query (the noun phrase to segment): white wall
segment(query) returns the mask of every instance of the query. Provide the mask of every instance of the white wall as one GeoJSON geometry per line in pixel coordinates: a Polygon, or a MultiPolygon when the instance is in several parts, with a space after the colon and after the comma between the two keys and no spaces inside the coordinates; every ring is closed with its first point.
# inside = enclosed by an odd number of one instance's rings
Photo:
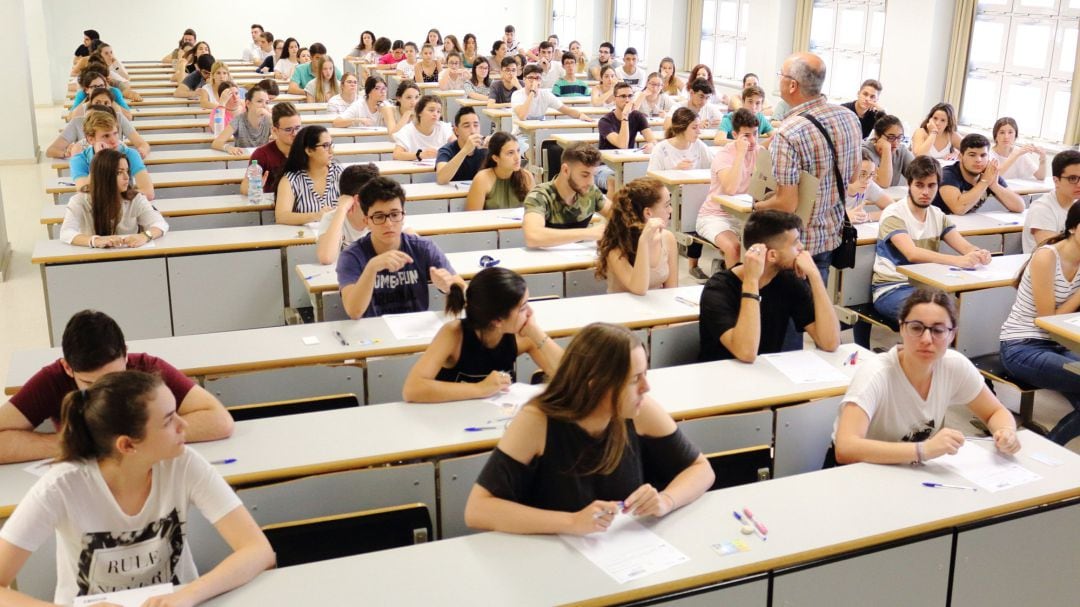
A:
{"type": "MultiPolygon", "coordinates": [[[[24,19],[29,48],[34,100],[35,104],[45,106],[52,104],[51,97],[50,70],[47,40],[47,29],[45,24],[44,9],[42,0],[24,0],[23,4],[25,12],[24,19]]],[[[70,51],[74,50],[73,44],[70,51]]]]}
{"type": "MultiPolygon", "coordinates": [[[[647,55],[644,59],[644,64],[650,72],[657,70],[661,59],[666,56],[674,58],[678,68],[685,52],[687,8],[688,3],[682,0],[653,0],[648,3],[647,12],[647,55]]],[[[621,53],[623,49],[616,49],[621,53]]]]}
{"type": "Polygon", "coordinates": [[[0,163],[31,162],[36,161],[37,143],[28,39],[25,29],[23,4],[21,0],[0,0],[0,14],[4,15],[9,26],[5,27],[4,35],[0,36],[0,56],[5,56],[7,93],[4,106],[5,130],[0,150],[0,163]]]}
{"type": "Polygon", "coordinates": [[[195,28],[200,38],[209,42],[216,58],[239,58],[244,45],[250,42],[249,25],[258,22],[278,37],[296,37],[305,46],[316,41],[324,43],[333,57],[337,60],[357,44],[361,30],[370,30],[381,36],[421,42],[430,26],[438,27],[442,33],[455,33],[460,39],[467,31],[476,34],[481,51],[489,49],[495,38],[501,36],[505,25],[514,23],[520,40],[536,43],[545,31],[545,0],[487,0],[470,4],[441,0],[409,0],[405,2],[326,0],[310,3],[281,0],[261,0],[255,3],[214,0],[157,1],[97,0],[88,3],[69,0],[35,0],[43,2],[45,24],[49,33],[47,44],[52,99],[63,100],[73,50],[82,40],[82,31],[88,28],[96,29],[122,60],[157,60],[173,48],[185,28],[195,28]]]}
{"type": "Polygon", "coordinates": [[[890,113],[898,116],[910,129],[917,126],[931,107],[943,99],[955,0],[905,0],[887,4],[880,79],[884,87],[881,101],[890,113]],[[911,44],[913,37],[919,39],[917,44],[911,44]]]}

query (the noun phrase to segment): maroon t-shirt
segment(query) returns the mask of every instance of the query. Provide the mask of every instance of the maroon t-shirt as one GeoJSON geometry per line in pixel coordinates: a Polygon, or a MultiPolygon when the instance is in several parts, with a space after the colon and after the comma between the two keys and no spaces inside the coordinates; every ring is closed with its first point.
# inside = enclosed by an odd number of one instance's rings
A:
{"type": "Polygon", "coordinates": [[[269,177],[264,180],[263,189],[264,193],[276,193],[277,185],[282,173],[286,161],[286,157],[280,150],[274,141],[270,141],[254,150],[251,155],[251,160],[256,160],[264,172],[269,171],[269,177]]]}
{"type": "MultiPolygon", "coordinates": [[[[77,386],[74,379],[66,374],[59,359],[34,374],[9,401],[26,417],[34,429],[50,417],[58,427],[59,425],[63,398],[70,392],[76,390],[77,386]]],[[[140,353],[128,353],[126,369],[158,374],[168,388],[175,396],[178,408],[189,391],[196,385],[193,381],[167,362],[151,355],[140,353]]]]}

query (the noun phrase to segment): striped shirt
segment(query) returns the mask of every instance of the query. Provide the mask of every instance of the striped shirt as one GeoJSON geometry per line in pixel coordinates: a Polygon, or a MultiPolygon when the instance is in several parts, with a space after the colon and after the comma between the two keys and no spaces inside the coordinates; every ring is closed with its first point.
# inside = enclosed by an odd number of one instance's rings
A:
{"type": "Polygon", "coordinates": [[[298,213],[310,213],[317,212],[325,206],[336,206],[339,196],[339,181],[343,168],[337,162],[333,162],[328,166],[324,195],[320,197],[315,190],[315,186],[306,170],[286,173],[286,177],[290,185],[294,197],[293,212],[298,213]]]}
{"type": "MultiPolygon", "coordinates": [[[[1001,329],[1000,341],[1009,341],[1021,339],[1038,339],[1050,341],[1051,337],[1046,331],[1035,325],[1034,320],[1037,316],[1032,289],[1031,268],[1029,264],[1023,274],[1013,306],[1001,329]]],[[[1060,256],[1056,248],[1050,244],[1039,248],[1048,248],[1055,254],[1054,282],[1054,308],[1061,306],[1070,295],[1080,288],[1080,271],[1075,275],[1071,282],[1065,278],[1062,270],[1060,256]]]]}
{"type": "Polygon", "coordinates": [[[892,241],[892,237],[902,234],[907,234],[917,248],[938,252],[941,244],[947,234],[956,228],[950,218],[939,209],[932,206],[926,209],[925,219],[921,223],[912,212],[907,199],[892,204],[882,212],[879,222],[879,233],[875,251],[876,255],[873,270],[874,300],[895,287],[908,284],[907,277],[897,271],[897,267],[912,263],[892,241]]]}
{"type": "Polygon", "coordinates": [[[798,185],[800,171],[806,171],[820,180],[817,197],[803,236],[806,250],[813,255],[831,251],[841,243],[840,230],[844,213],[844,204],[833,171],[834,158],[825,138],[814,124],[798,115],[805,113],[814,116],[828,131],[837,150],[840,172],[848,184],[855,178],[861,159],[861,129],[857,115],[846,108],[827,103],[826,97],[822,96],[792,108],[784,122],[777,128],[771,148],[774,174],[778,185],[798,185]]]}

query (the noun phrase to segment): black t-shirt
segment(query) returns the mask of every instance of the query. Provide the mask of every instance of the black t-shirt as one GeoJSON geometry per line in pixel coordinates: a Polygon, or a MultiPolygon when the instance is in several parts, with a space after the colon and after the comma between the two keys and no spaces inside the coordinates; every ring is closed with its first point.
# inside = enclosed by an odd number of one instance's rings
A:
{"type": "MultiPolygon", "coordinates": [[[[452,179],[452,181],[459,181],[472,180],[479,171],[482,170],[487,157],[487,150],[482,148],[476,148],[472,154],[465,157],[452,179]]],[[[457,139],[440,147],[437,152],[436,164],[445,162],[449,162],[462,150],[457,139]]]]}
{"type": "Polygon", "coordinates": [[[512,94],[516,89],[506,89],[501,79],[497,80],[492,80],[489,90],[489,98],[499,104],[506,103],[510,103],[512,94]]]}
{"type": "MultiPolygon", "coordinates": [[[[796,328],[800,330],[815,320],[812,296],[807,281],[798,279],[792,271],[782,271],[760,290],[761,332],[759,341],[758,354],[774,353],[782,350],[789,318],[793,320],[796,328]]],[[[700,344],[699,360],[704,361],[733,359],[734,355],[720,342],[720,336],[736,326],[742,302],[742,281],[731,269],[714,274],[707,282],[701,295],[699,328],[700,344]]]]}
{"type": "Polygon", "coordinates": [[[868,110],[862,117],[858,117],[855,107],[855,102],[851,101],[840,105],[855,113],[860,122],[862,134],[862,138],[865,139],[873,132],[873,127],[877,120],[886,114],[873,109],[868,110]]]}
{"type": "MultiPolygon", "coordinates": [[[[608,142],[607,135],[613,133],[617,134],[621,128],[621,121],[612,110],[598,121],[599,139],[599,150],[620,149],[608,142]]],[[[639,133],[649,128],[648,119],[641,111],[632,110],[628,116],[629,128],[629,140],[628,148],[636,148],[636,140],[639,133]]]]}

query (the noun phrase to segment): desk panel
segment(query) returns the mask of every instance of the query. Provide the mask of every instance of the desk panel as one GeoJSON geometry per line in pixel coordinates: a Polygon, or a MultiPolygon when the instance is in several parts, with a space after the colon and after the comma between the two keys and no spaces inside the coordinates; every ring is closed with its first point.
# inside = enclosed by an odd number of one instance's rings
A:
{"type": "Polygon", "coordinates": [[[173,257],[168,259],[169,292],[172,305],[173,335],[185,335],[284,325],[284,299],[282,275],[282,254],[279,248],[261,250],[173,257]]]}

